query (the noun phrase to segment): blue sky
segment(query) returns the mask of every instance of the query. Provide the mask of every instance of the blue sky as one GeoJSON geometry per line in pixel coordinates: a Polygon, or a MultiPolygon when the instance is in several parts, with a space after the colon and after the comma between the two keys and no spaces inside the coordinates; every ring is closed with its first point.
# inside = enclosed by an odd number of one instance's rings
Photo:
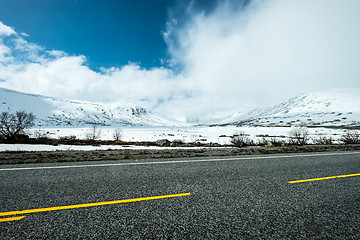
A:
{"type": "Polygon", "coordinates": [[[191,4],[199,11],[210,11],[218,2],[213,0],[200,0],[196,1],[186,0],[59,0],[0,0],[0,15],[1,21],[10,26],[14,27],[16,31],[28,34],[31,41],[47,49],[58,49],[70,54],[87,56],[89,66],[95,70],[101,67],[118,67],[132,62],[137,63],[146,68],[162,66],[169,57],[166,43],[163,37],[163,33],[166,29],[166,23],[172,18],[185,20],[187,7],[191,4]]]}
{"type": "Polygon", "coordinates": [[[32,41],[48,49],[59,49],[70,54],[84,55],[88,58],[88,62],[93,68],[125,65],[129,62],[139,62],[145,67],[160,66],[160,59],[167,58],[166,45],[161,35],[167,20],[167,11],[173,5],[172,1],[160,0],[147,1],[143,0],[122,1],[96,0],[7,0],[0,0],[0,14],[2,22],[13,27],[18,31],[27,33],[32,41]]]}
{"type": "Polygon", "coordinates": [[[70,99],[113,102],[120,104],[125,102],[150,108],[178,120],[195,119],[208,120],[257,107],[263,107],[275,104],[301,94],[324,89],[359,86],[360,72],[358,65],[360,61],[360,0],[339,1],[335,0],[295,0],[291,1],[275,0],[121,0],[0,0],[0,86],[20,91],[70,99]]]}

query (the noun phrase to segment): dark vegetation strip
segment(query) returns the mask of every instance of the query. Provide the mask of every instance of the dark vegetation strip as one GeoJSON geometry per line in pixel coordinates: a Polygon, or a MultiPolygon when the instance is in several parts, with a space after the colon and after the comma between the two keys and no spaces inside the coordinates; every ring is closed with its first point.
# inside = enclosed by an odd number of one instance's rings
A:
{"type": "Polygon", "coordinates": [[[183,149],[179,148],[169,149],[132,149],[110,150],[80,151],[8,151],[0,152],[0,164],[15,164],[38,163],[76,162],[87,161],[125,160],[130,159],[154,159],[177,158],[205,157],[224,156],[252,155],[269,154],[294,153],[319,152],[336,151],[349,151],[360,150],[360,144],[349,144],[347,145],[316,145],[294,146],[270,147],[264,147],[254,146],[239,148],[232,147],[220,148],[205,148],[183,149]]]}

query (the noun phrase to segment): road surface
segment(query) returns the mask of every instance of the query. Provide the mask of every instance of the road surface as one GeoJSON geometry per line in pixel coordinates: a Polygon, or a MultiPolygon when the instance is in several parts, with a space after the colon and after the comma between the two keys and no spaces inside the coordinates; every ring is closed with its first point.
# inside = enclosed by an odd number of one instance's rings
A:
{"type": "Polygon", "coordinates": [[[4,165],[0,167],[0,239],[206,239],[360,239],[360,152],[334,152],[324,153],[250,156],[213,158],[93,162],[49,164],[4,165]],[[290,181],[312,179],[311,181],[291,183],[290,181]]]}

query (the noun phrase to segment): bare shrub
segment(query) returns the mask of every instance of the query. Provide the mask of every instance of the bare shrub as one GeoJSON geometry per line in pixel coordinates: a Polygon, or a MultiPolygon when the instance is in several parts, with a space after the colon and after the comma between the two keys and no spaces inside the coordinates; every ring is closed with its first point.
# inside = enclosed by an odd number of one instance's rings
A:
{"type": "Polygon", "coordinates": [[[319,136],[317,137],[312,139],[314,144],[319,145],[329,145],[334,144],[334,139],[330,136],[319,136]]]}
{"type": "Polygon", "coordinates": [[[96,140],[100,139],[101,135],[101,131],[102,132],[100,128],[95,124],[85,133],[85,136],[86,140],[96,140]]]}
{"type": "Polygon", "coordinates": [[[269,140],[265,137],[263,137],[259,140],[258,140],[257,144],[261,146],[265,146],[269,144],[269,140]]]}
{"type": "Polygon", "coordinates": [[[73,141],[77,139],[78,138],[74,135],[69,135],[71,136],[60,136],[59,139],[61,141],[73,141]]]}
{"type": "Polygon", "coordinates": [[[118,128],[114,130],[113,137],[115,141],[119,141],[121,140],[123,136],[123,132],[122,129],[118,128]]]}
{"type": "Polygon", "coordinates": [[[172,141],[170,145],[172,147],[176,147],[181,146],[185,144],[185,141],[182,139],[176,139],[172,141]]]}
{"type": "Polygon", "coordinates": [[[309,132],[307,128],[302,126],[296,126],[298,127],[294,127],[289,133],[289,144],[299,145],[303,145],[307,144],[307,143],[309,139],[309,132]]]}
{"type": "Polygon", "coordinates": [[[182,139],[176,139],[172,141],[172,143],[181,144],[185,144],[185,141],[182,139]]]}
{"type": "Polygon", "coordinates": [[[268,138],[270,137],[265,137],[263,136],[259,141],[258,139],[257,145],[269,147],[273,147],[284,146],[286,144],[285,141],[279,140],[278,138],[274,137],[268,138]]]}
{"type": "Polygon", "coordinates": [[[7,112],[2,112],[0,115],[0,137],[1,139],[10,140],[18,140],[23,137],[25,136],[28,138],[27,134],[25,133],[25,129],[32,127],[34,125],[35,117],[32,113],[27,113],[24,111],[17,111],[15,114],[7,112]]]}
{"type": "Polygon", "coordinates": [[[241,147],[255,145],[254,141],[247,137],[249,136],[243,132],[238,132],[240,133],[235,134],[232,136],[231,137],[231,144],[235,146],[236,147],[241,147]]]}
{"type": "Polygon", "coordinates": [[[284,146],[285,144],[285,142],[281,140],[279,140],[275,137],[273,137],[267,142],[269,143],[265,146],[271,147],[275,147],[284,146]]]}
{"type": "Polygon", "coordinates": [[[38,130],[34,130],[32,136],[37,139],[48,139],[49,137],[50,132],[42,129],[36,129],[38,130]]]}
{"type": "Polygon", "coordinates": [[[195,134],[191,134],[193,135],[190,135],[190,142],[195,143],[198,137],[199,136],[195,134]]]}
{"type": "Polygon", "coordinates": [[[341,141],[346,144],[359,144],[360,142],[360,133],[358,131],[354,130],[346,130],[342,136],[341,137],[340,141],[341,141]]]}

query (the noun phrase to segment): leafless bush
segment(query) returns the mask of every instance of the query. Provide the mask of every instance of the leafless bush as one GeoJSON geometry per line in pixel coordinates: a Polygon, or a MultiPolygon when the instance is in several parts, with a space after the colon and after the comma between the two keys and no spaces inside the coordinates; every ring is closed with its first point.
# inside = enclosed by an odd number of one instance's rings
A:
{"type": "Polygon", "coordinates": [[[265,137],[263,137],[259,140],[258,140],[257,144],[261,146],[265,146],[269,144],[269,140],[265,137]]]}
{"type": "Polygon", "coordinates": [[[284,146],[285,144],[285,142],[281,140],[279,140],[275,137],[273,137],[267,142],[269,143],[265,146],[271,147],[275,147],[284,146]]]}
{"type": "Polygon", "coordinates": [[[232,136],[231,137],[231,144],[232,144],[236,147],[241,147],[255,145],[254,141],[247,137],[248,135],[243,132],[238,132],[240,133],[235,134],[232,136]]]}
{"type": "Polygon", "coordinates": [[[88,140],[96,140],[100,139],[101,135],[101,131],[102,132],[100,128],[95,124],[85,133],[85,138],[88,140]]]}
{"type": "Polygon", "coordinates": [[[318,136],[317,138],[313,138],[313,143],[319,145],[329,145],[334,144],[334,139],[330,136],[318,136]]]}
{"type": "Polygon", "coordinates": [[[354,130],[346,130],[344,134],[341,137],[340,141],[341,141],[346,144],[359,144],[360,142],[360,133],[358,131],[354,130]]]}
{"type": "Polygon", "coordinates": [[[123,136],[123,132],[122,129],[118,128],[114,130],[113,137],[115,141],[119,141],[121,140],[123,136]]]}
{"type": "Polygon", "coordinates": [[[198,135],[194,134],[192,134],[189,136],[190,142],[195,143],[198,138],[198,135]]]}
{"type": "Polygon", "coordinates": [[[302,145],[304,145],[308,142],[309,138],[309,132],[307,128],[302,126],[296,126],[298,127],[294,127],[289,133],[289,144],[302,145]]]}
{"type": "Polygon", "coordinates": [[[170,145],[172,147],[176,147],[181,146],[185,144],[185,141],[182,139],[176,139],[172,141],[170,145]]]}
{"type": "Polygon", "coordinates": [[[32,113],[27,113],[24,111],[18,111],[14,114],[7,112],[2,112],[0,115],[0,137],[1,139],[10,140],[18,140],[23,136],[29,137],[25,134],[25,129],[32,127],[34,125],[35,117],[32,113]]]}
{"type": "Polygon", "coordinates": [[[37,129],[39,130],[34,130],[32,136],[37,139],[48,139],[49,137],[49,133],[50,135],[49,131],[48,131],[41,129],[37,129]]]}
{"type": "Polygon", "coordinates": [[[72,141],[77,139],[78,138],[74,135],[69,135],[71,136],[63,136],[59,137],[59,140],[62,141],[70,141],[68,140],[72,141]]]}

